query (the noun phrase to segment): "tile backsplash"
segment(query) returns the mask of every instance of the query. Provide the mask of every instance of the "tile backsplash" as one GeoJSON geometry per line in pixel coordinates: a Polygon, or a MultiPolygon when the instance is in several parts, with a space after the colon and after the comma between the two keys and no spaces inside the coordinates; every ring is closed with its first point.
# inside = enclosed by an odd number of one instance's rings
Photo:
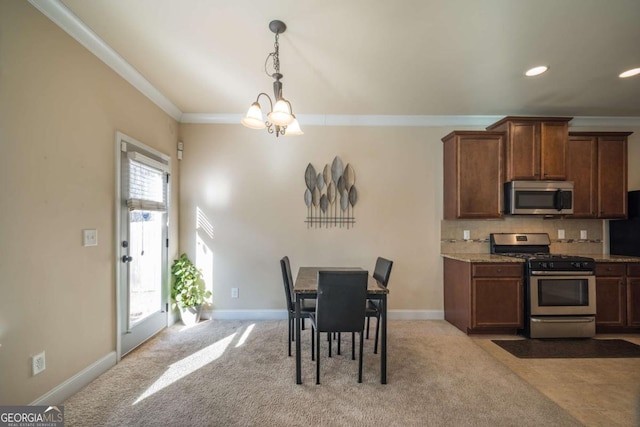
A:
{"type": "Polygon", "coordinates": [[[548,233],[551,241],[551,252],[569,254],[602,254],[604,242],[603,235],[604,221],[596,219],[547,219],[535,216],[510,216],[495,220],[441,220],[441,253],[489,253],[489,234],[494,233],[548,233]],[[564,230],[564,239],[558,239],[558,230],[564,230]],[[469,230],[469,240],[464,239],[464,230],[469,230]],[[586,229],[587,239],[581,238],[581,233],[586,229]]]}

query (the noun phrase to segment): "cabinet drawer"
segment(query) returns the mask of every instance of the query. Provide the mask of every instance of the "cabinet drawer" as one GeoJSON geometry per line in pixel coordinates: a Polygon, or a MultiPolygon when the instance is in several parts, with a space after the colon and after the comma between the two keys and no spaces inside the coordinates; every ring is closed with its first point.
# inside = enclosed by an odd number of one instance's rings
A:
{"type": "Polygon", "coordinates": [[[596,276],[625,276],[626,272],[626,263],[596,263],[596,276]]]}
{"type": "Polygon", "coordinates": [[[640,277],[640,263],[631,263],[627,264],[627,276],[632,277],[640,277]]]}
{"type": "Polygon", "coordinates": [[[498,264],[492,263],[490,264],[473,264],[473,269],[472,273],[474,277],[521,277],[523,274],[523,265],[519,263],[505,264],[498,264]]]}

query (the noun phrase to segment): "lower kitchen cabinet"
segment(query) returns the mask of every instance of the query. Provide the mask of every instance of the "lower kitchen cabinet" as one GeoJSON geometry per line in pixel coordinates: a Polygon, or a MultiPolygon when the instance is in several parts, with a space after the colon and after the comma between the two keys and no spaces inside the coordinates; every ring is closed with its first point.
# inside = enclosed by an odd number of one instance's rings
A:
{"type": "Polygon", "coordinates": [[[444,258],[444,292],[445,320],[467,333],[515,333],[523,327],[523,267],[521,263],[482,263],[468,262],[444,258]]]}
{"type": "Polygon", "coordinates": [[[640,263],[596,263],[596,328],[598,333],[615,332],[640,332],[640,263]]]}
{"type": "Polygon", "coordinates": [[[631,264],[627,264],[627,322],[628,326],[640,329],[640,263],[635,263],[631,264]]]}

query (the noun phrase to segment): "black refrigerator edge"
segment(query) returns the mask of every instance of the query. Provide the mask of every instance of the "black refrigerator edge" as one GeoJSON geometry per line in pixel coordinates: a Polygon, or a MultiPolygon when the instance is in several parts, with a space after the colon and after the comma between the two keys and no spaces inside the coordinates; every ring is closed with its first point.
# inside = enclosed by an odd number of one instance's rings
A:
{"type": "Polygon", "coordinates": [[[637,190],[628,192],[628,220],[611,220],[609,224],[610,255],[619,255],[640,256],[640,190],[637,190]]]}

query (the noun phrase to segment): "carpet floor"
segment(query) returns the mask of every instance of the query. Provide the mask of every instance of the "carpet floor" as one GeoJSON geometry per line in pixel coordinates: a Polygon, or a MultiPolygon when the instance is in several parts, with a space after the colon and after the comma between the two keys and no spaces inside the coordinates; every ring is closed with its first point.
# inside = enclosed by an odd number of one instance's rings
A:
{"type": "Polygon", "coordinates": [[[581,426],[577,420],[488,354],[468,337],[445,321],[389,321],[388,384],[380,385],[380,355],[373,355],[373,339],[365,341],[364,376],[362,385],[357,383],[357,361],[351,361],[350,334],[343,334],[343,353],[327,359],[327,342],[323,341],[321,385],[315,385],[315,363],[310,360],[310,330],[303,331],[302,385],[295,385],[295,358],[287,356],[287,321],[230,321],[210,320],[189,328],[177,325],[167,329],[124,358],[121,362],[64,402],[66,426],[306,426],[310,425],[335,426],[581,426]]]}

